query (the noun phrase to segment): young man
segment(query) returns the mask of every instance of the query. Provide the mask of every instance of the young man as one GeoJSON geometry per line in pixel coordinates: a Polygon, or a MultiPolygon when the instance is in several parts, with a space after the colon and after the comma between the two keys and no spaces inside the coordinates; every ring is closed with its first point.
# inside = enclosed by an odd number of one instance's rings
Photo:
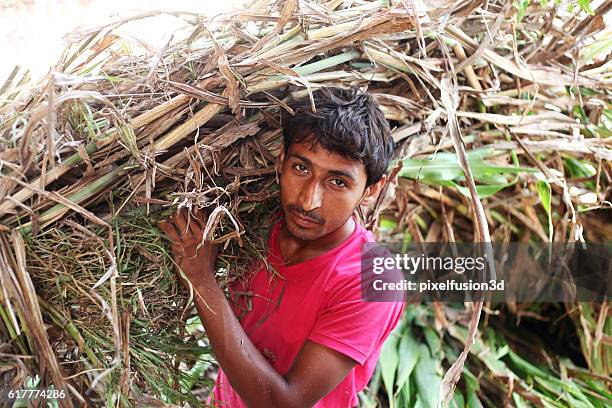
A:
{"type": "Polygon", "coordinates": [[[176,213],[171,220],[160,225],[171,239],[177,263],[196,290],[195,303],[220,368],[214,391],[214,406],[241,407],[353,407],[358,405],[357,393],[365,387],[372,375],[382,344],[399,321],[404,302],[366,302],[361,297],[361,245],[374,240],[372,234],[359,225],[353,215],[357,206],[371,204],[385,182],[385,173],[393,152],[393,143],[388,125],[380,109],[369,94],[326,87],[313,93],[316,113],[312,113],[310,97],[292,102],[295,115],[285,120],[283,148],[277,160],[277,168],[280,178],[281,205],[284,218],[271,230],[269,261],[282,277],[273,278],[265,268],[257,272],[247,286],[229,289],[252,293],[251,310],[238,319],[240,304],[231,304],[215,281],[213,273],[217,248],[208,243],[198,248],[202,237],[203,219],[188,225],[185,213],[176,213]]]}

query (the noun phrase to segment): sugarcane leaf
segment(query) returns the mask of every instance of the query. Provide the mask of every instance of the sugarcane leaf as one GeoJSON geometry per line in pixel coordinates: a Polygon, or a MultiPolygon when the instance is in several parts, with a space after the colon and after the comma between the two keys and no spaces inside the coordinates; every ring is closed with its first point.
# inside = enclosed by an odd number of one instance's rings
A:
{"type": "MultiPolygon", "coordinates": [[[[592,406],[592,405],[587,393],[583,390],[583,386],[574,381],[574,379],[570,379],[561,382],[565,390],[569,392],[572,396],[577,398],[580,402],[588,406],[592,406]]],[[[554,379],[557,380],[557,378],[554,379]]]]}
{"type": "Polygon", "coordinates": [[[504,174],[500,174],[495,172],[487,173],[489,172],[484,172],[476,177],[475,176],[475,180],[480,183],[487,184],[508,184],[508,175],[504,174]]]}
{"type": "Polygon", "coordinates": [[[451,159],[438,158],[430,161],[425,160],[409,159],[404,159],[403,162],[402,168],[399,173],[399,177],[406,177],[425,182],[433,182],[447,180],[453,180],[463,175],[461,168],[451,159]]]}
{"type": "Polygon", "coordinates": [[[521,357],[510,348],[508,355],[515,366],[526,373],[532,376],[536,377],[547,378],[548,374],[541,369],[531,364],[527,361],[521,357]]]}
{"type": "Polygon", "coordinates": [[[396,387],[399,392],[404,386],[404,384],[408,385],[407,381],[416,365],[419,358],[420,352],[419,344],[415,340],[412,333],[408,331],[403,333],[399,346],[399,360],[398,373],[396,383],[396,387]]]}
{"type": "Polygon", "coordinates": [[[386,340],[382,348],[380,355],[379,362],[381,369],[381,374],[384,388],[391,401],[394,394],[393,389],[395,378],[399,362],[398,347],[399,338],[396,328],[386,340]]]}
{"type": "Polygon", "coordinates": [[[571,176],[572,177],[590,177],[596,175],[597,171],[591,164],[586,161],[582,161],[571,157],[564,157],[563,161],[571,176]]]}
{"type": "MultiPolygon", "coordinates": [[[[425,160],[406,158],[402,160],[402,169],[399,173],[400,177],[410,178],[428,184],[455,187],[465,196],[470,196],[467,188],[460,186],[455,182],[464,181],[465,177],[462,169],[455,154],[443,152],[438,154],[429,160],[425,160]]],[[[499,165],[487,162],[483,159],[492,156],[495,152],[492,148],[472,150],[468,154],[468,162],[474,179],[481,184],[475,187],[480,198],[490,197],[502,189],[514,184],[516,179],[509,181],[509,177],[522,172],[538,173],[538,169],[507,165],[499,165]]]]}
{"type": "Polygon", "coordinates": [[[591,15],[595,14],[594,13],[591,8],[590,1],[591,0],[578,0],[578,4],[582,10],[591,15]]]}
{"type": "Polygon", "coordinates": [[[420,356],[415,369],[415,380],[419,396],[421,400],[422,406],[429,408],[435,408],[438,406],[439,396],[439,390],[441,381],[441,377],[437,371],[437,362],[432,358],[426,345],[422,344],[420,346],[420,356]]]}
{"type": "Polygon", "coordinates": [[[320,60],[309,64],[294,68],[294,71],[301,75],[306,75],[321,71],[341,64],[351,60],[355,58],[359,57],[360,53],[355,50],[351,50],[346,52],[326,58],[320,60]]]}
{"type": "Polygon", "coordinates": [[[517,17],[517,22],[520,23],[526,12],[529,4],[530,0],[518,0],[517,5],[518,10],[517,17]]]}
{"type": "Polygon", "coordinates": [[[397,225],[397,221],[387,218],[381,218],[379,222],[379,227],[380,227],[382,231],[390,231],[394,229],[397,225]]]}
{"type": "Polygon", "coordinates": [[[412,381],[407,381],[401,389],[399,402],[401,403],[399,406],[403,407],[412,405],[416,395],[414,395],[415,389],[413,385],[412,381]]]}
{"type": "Polygon", "coordinates": [[[430,406],[425,403],[420,395],[418,396],[417,397],[416,402],[414,406],[414,408],[430,408],[430,406]]]}
{"type": "Polygon", "coordinates": [[[584,51],[580,53],[581,60],[587,62],[593,60],[596,56],[608,54],[612,48],[612,38],[605,39],[601,39],[596,41],[592,44],[586,47],[584,51]]]}
{"type": "Polygon", "coordinates": [[[372,395],[377,395],[379,391],[381,383],[381,373],[380,364],[378,364],[374,372],[372,379],[370,380],[369,387],[368,387],[372,395]]]}
{"type": "Polygon", "coordinates": [[[545,399],[541,399],[542,406],[546,408],[564,408],[567,406],[564,404],[558,403],[554,401],[545,399]]]}
{"type": "Polygon", "coordinates": [[[602,398],[599,397],[588,393],[587,397],[592,405],[597,408],[605,408],[612,405],[612,400],[608,399],[607,401],[602,398]]]}
{"type": "Polygon", "coordinates": [[[483,406],[474,390],[468,390],[466,393],[466,404],[467,408],[482,408],[483,406]]]}
{"type": "Polygon", "coordinates": [[[537,377],[534,378],[536,383],[542,385],[543,388],[553,394],[558,399],[565,400],[570,406],[578,408],[590,408],[593,406],[583,392],[576,385],[570,378],[565,381],[560,381],[557,377],[548,376],[547,378],[537,377]]]}
{"type": "MultiPolygon", "coordinates": [[[[469,352],[479,359],[491,370],[494,375],[507,377],[513,375],[504,362],[499,359],[497,350],[490,345],[485,345],[482,338],[477,337],[469,352]]],[[[467,336],[467,331],[466,327],[453,326],[449,327],[449,334],[465,344],[467,336]]],[[[510,348],[507,353],[511,353],[510,348]]]]}
{"type": "Polygon", "coordinates": [[[464,367],[463,373],[463,377],[466,385],[466,404],[468,408],[482,408],[483,406],[478,397],[476,392],[479,388],[479,384],[476,378],[468,369],[464,367]]]}
{"type": "Polygon", "coordinates": [[[430,327],[423,327],[423,331],[427,344],[429,347],[431,355],[437,358],[441,352],[442,342],[440,336],[430,327]]]}
{"type": "Polygon", "coordinates": [[[510,349],[509,345],[506,344],[498,348],[496,355],[496,358],[500,359],[507,355],[510,349]]]}
{"type": "Polygon", "coordinates": [[[573,394],[571,393],[566,393],[568,392],[561,394],[563,398],[563,399],[567,401],[569,405],[575,408],[593,408],[593,404],[589,403],[591,402],[585,397],[586,402],[581,399],[577,398],[574,398],[573,394]]]}
{"type": "Polygon", "coordinates": [[[534,381],[542,386],[544,390],[546,390],[555,395],[559,396],[563,394],[563,387],[560,385],[548,380],[548,379],[539,376],[535,376],[534,381]]]}
{"type": "Polygon", "coordinates": [[[454,393],[453,399],[450,402],[449,407],[452,408],[464,408],[465,406],[465,402],[464,397],[461,391],[457,389],[456,389],[454,393]]]}
{"type": "Polygon", "coordinates": [[[536,184],[537,191],[541,201],[541,203],[547,214],[550,216],[551,210],[551,188],[549,183],[543,180],[538,180],[536,184]]]}
{"type": "Polygon", "coordinates": [[[512,398],[516,408],[528,408],[529,406],[519,394],[515,392],[512,393],[512,398]]]}
{"type": "Polygon", "coordinates": [[[210,357],[206,354],[202,354],[191,369],[181,377],[180,382],[182,391],[186,392],[192,389],[194,385],[206,370],[211,366],[210,357]]]}
{"type": "Polygon", "coordinates": [[[482,160],[475,160],[472,167],[472,163],[470,163],[470,168],[471,168],[475,178],[492,174],[504,174],[509,175],[516,174],[522,172],[536,173],[540,171],[537,169],[525,167],[521,167],[509,165],[495,165],[482,160]]]}
{"type": "Polygon", "coordinates": [[[188,334],[192,334],[196,333],[199,329],[199,331],[203,331],[204,329],[199,316],[193,316],[195,317],[190,318],[186,321],[185,328],[186,333],[188,334]]]}
{"type": "MultiPolygon", "coordinates": [[[[494,185],[477,185],[475,189],[478,196],[481,199],[490,197],[494,195],[501,190],[515,183],[506,183],[508,184],[494,185]]],[[[465,187],[459,185],[453,182],[447,184],[454,187],[462,194],[467,197],[470,197],[469,189],[465,187]]]]}
{"type": "Polygon", "coordinates": [[[551,208],[552,193],[550,184],[545,180],[538,180],[536,183],[536,188],[542,205],[547,215],[548,223],[548,231],[550,239],[552,241],[553,232],[553,228],[551,208]]]}

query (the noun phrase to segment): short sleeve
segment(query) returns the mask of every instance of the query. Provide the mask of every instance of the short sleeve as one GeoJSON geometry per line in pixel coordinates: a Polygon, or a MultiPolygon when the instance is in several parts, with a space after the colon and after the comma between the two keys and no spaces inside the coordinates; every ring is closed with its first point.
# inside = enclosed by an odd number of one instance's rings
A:
{"type": "Polygon", "coordinates": [[[368,302],[362,299],[359,277],[359,275],[342,285],[331,295],[327,304],[320,312],[316,320],[312,331],[307,340],[326,346],[351,358],[362,366],[368,358],[387,337],[399,321],[404,307],[404,302],[368,302]]]}

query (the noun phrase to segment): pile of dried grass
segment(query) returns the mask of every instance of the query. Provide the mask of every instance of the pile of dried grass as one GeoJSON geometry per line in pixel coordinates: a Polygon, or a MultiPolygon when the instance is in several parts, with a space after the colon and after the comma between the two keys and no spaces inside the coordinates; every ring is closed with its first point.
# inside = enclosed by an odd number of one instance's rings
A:
{"type": "MultiPolygon", "coordinates": [[[[195,401],[189,390],[205,385],[200,378],[208,357],[202,332],[182,322],[193,313],[186,295],[178,294],[171,261],[154,222],[178,206],[213,210],[209,236],[227,244],[219,267],[232,272],[223,279],[240,279],[263,252],[266,228],[273,222],[277,207],[273,165],[281,136],[280,110],[289,108],[282,100],[323,85],[366,86],[376,95],[394,129],[398,158],[405,158],[399,185],[390,188],[363,220],[382,235],[409,234],[416,240],[471,240],[488,235],[486,223],[497,240],[517,239],[526,226],[539,240],[571,240],[582,237],[582,227],[597,222],[597,209],[610,191],[609,64],[584,55],[602,48],[590,40],[602,27],[602,16],[611,2],[601,4],[594,15],[571,13],[553,5],[530,7],[518,24],[510,2],[427,3],[421,10],[410,1],[382,2],[332,0],[326,3],[259,0],[245,10],[211,22],[205,16],[174,12],[192,27],[188,34],[147,55],[131,55],[114,31],[121,24],[152,17],[154,13],[95,29],[76,37],[48,78],[30,83],[17,69],[0,89],[0,246],[1,320],[3,376],[15,389],[37,373],[41,381],[72,392],[74,398],[111,405],[157,399],[166,402],[195,401]],[[477,160],[485,168],[502,163],[497,170],[471,173],[479,185],[472,191],[488,197],[482,205],[470,198],[470,182],[463,177],[464,164],[477,160]],[[417,161],[454,147],[462,160],[417,161]],[[491,148],[485,155],[463,156],[461,146],[491,148]],[[530,176],[536,168],[543,177],[530,176]]],[[[586,229],[594,240],[610,239],[610,227],[586,229]]]]}

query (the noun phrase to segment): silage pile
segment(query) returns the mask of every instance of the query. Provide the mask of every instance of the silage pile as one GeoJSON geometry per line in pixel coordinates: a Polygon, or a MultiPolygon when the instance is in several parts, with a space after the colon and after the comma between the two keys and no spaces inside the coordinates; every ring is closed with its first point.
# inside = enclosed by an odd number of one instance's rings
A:
{"type": "Polygon", "coordinates": [[[188,293],[179,292],[168,250],[154,223],[178,207],[205,208],[212,213],[209,236],[226,245],[219,263],[221,281],[244,278],[263,253],[267,227],[274,221],[278,207],[273,165],[282,135],[281,111],[292,112],[285,100],[324,85],[367,87],[377,98],[393,127],[398,158],[405,158],[399,180],[362,219],[384,238],[409,235],[416,241],[469,241],[479,238],[464,174],[452,148],[460,130],[486,216],[495,241],[517,240],[524,229],[537,240],[610,240],[610,224],[601,224],[599,206],[610,195],[610,65],[597,54],[608,49],[592,39],[603,27],[602,15],[611,5],[605,1],[593,15],[549,5],[512,7],[510,2],[383,2],[334,0],[327,2],[252,1],[245,10],[210,21],[206,16],[175,12],[190,28],[189,33],[143,55],[132,55],[116,30],[121,24],[153,17],[145,15],[81,33],[46,79],[32,83],[17,70],[0,89],[0,284],[2,381],[17,389],[37,374],[41,383],[70,390],[75,400],[104,405],[194,401],[206,381],[201,375],[209,363],[204,335],[193,322],[188,293]]]}

